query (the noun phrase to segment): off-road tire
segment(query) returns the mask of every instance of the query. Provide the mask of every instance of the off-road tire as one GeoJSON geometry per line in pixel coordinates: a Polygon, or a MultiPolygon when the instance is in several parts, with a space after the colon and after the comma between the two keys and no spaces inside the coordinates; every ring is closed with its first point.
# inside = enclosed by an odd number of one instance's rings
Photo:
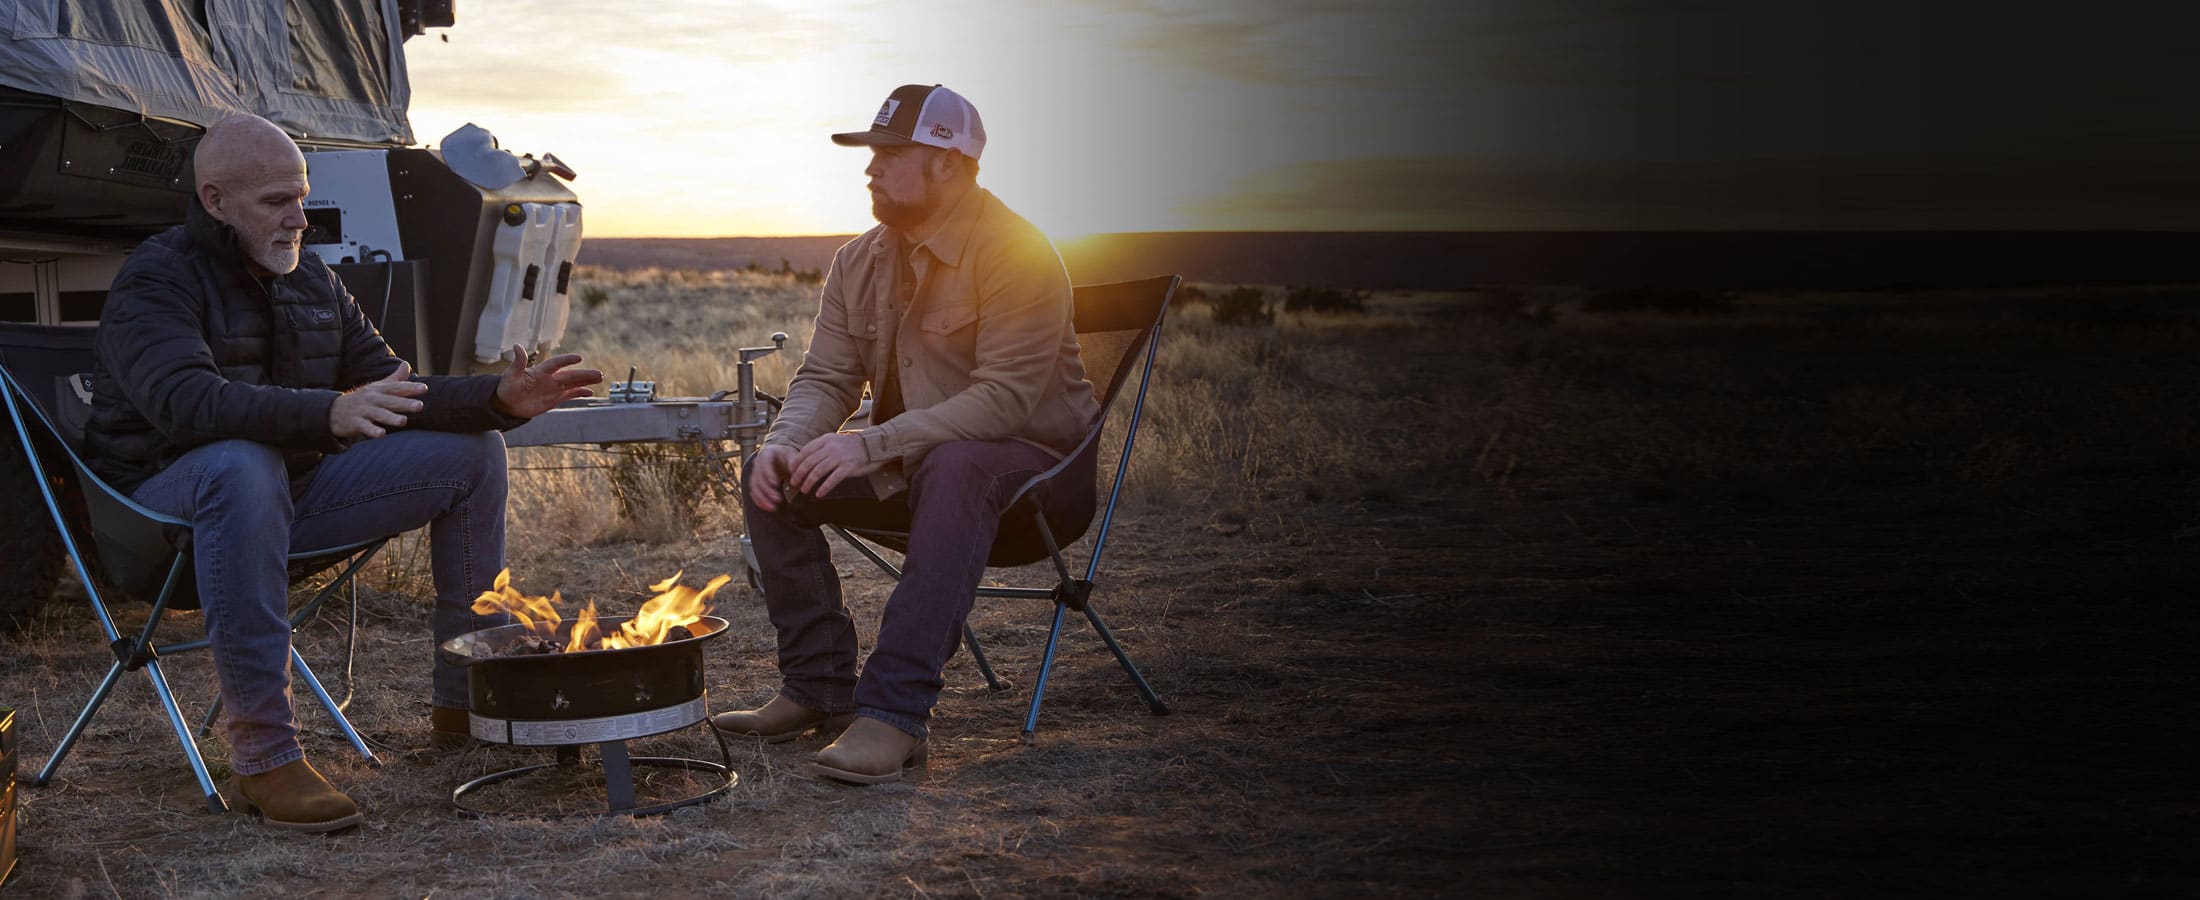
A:
{"type": "Polygon", "coordinates": [[[39,611],[53,594],[64,563],[64,553],[19,444],[10,433],[0,443],[0,631],[13,631],[39,611]]]}

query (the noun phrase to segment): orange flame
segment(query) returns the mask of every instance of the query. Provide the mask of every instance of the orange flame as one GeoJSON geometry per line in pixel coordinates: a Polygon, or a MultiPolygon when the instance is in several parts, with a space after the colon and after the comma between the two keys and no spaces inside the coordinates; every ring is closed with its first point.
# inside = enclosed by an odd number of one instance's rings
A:
{"type": "MultiPolygon", "coordinates": [[[[657,595],[643,604],[636,614],[613,632],[605,633],[594,601],[589,601],[577,614],[563,649],[565,653],[602,649],[617,649],[663,643],[672,628],[696,624],[710,608],[706,602],[718,589],[732,580],[730,575],[720,574],[699,590],[677,584],[684,570],[650,587],[657,595]]],[[[509,568],[497,575],[492,590],[483,592],[472,604],[472,611],[478,614],[507,613],[531,631],[547,639],[556,639],[564,620],[558,609],[563,597],[555,591],[550,597],[528,596],[511,587],[509,568]]]]}

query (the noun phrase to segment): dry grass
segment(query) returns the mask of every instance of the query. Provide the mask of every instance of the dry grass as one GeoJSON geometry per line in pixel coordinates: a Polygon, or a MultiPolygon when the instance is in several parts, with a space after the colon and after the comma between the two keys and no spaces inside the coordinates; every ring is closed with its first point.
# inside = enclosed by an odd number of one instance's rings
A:
{"type": "MultiPolygon", "coordinates": [[[[496,748],[362,766],[307,709],[308,752],[371,810],[357,834],[300,840],[199,810],[163,722],[132,675],[53,787],[24,792],[24,896],[969,896],[1863,894],[2194,892],[2192,725],[2189,543],[2200,530],[2200,334],[2192,290],[1737,296],[1723,310],[1587,309],[1588,291],[1533,289],[1371,297],[1365,315],[1279,316],[1272,326],[1217,326],[1203,306],[1176,310],[1098,600],[1177,714],[1151,718],[1082,626],[1067,637],[1034,746],[1016,735],[1046,631],[1040,608],[987,604],[974,620],[1015,690],[989,693],[964,655],[950,663],[923,780],[862,791],[807,780],[798,765],[821,741],[733,750],[742,784],[725,800],[654,819],[467,818],[447,805],[451,785],[549,754],[496,748]]],[[[738,572],[738,513],[711,500],[692,519],[647,510],[621,518],[606,474],[584,450],[516,452],[510,553],[524,589],[593,596],[616,610],[664,574],[738,572]]],[[[807,331],[811,289],[774,276],[590,272],[611,302],[578,316],[572,342],[619,377],[634,358],[672,394],[731,387],[730,346],[807,331]]],[[[425,740],[425,546],[401,541],[365,581],[353,720],[386,748],[425,740]]],[[[79,607],[61,603],[0,645],[0,672],[35,764],[91,689],[105,657],[79,607]]],[[[774,687],[773,636],[755,597],[735,584],[719,595],[733,627],[709,649],[714,708],[751,704],[774,687]]],[[[859,634],[873,632],[887,584],[841,551],[859,634]]],[[[300,648],[336,683],[345,632],[334,614],[300,632],[300,648]]],[[[171,674],[195,712],[213,685],[204,658],[175,658],[171,674]]],[[[696,731],[637,748],[711,758],[717,750],[696,731]]],[[[543,809],[592,802],[584,786],[546,788],[543,809]]],[[[775,391],[799,357],[789,352],[764,368],[775,391]]]]}

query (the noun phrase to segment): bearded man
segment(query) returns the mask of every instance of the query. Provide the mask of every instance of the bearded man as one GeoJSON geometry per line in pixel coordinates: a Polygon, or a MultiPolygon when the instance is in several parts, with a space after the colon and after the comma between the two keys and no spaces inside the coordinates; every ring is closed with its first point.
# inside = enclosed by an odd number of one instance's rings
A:
{"type": "MultiPolygon", "coordinates": [[[[194,152],[195,192],[185,223],[147,240],[132,253],[113,281],[98,331],[86,455],[93,470],[147,508],[192,522],[195,578],[227,718],[232,793],[273,827],[319,833],[362,822],[358,806],[305,762],[290,697],[287,553],[292,549],[340,546],[429,525],[436,598],[432,617],[435,643],[502,620],[475,616],[469,607],[502,567],[506,481],[503,430],[588,391],[602,376],[566,354],[529,367],[519,347],[502,375],[412,377],[326,264],[301,250],[309,185],[304,157],[288,135],[264,118],[238,115],[209,127],[194,152]]],[[[436,662],[430,726],[447,743],[468,731],[464,670],[436,662]]]]}
{"type": "MultiPolygon", "coordinates": [[[[725,732],[781,743],[817,727],[847,727],[813,762],[817,775],[862,785],[897,780],[905,767],[924,762],[930,715],[942,685],[941,669],[955,651],[1007,499],[1027,480],[1057,463],[1079,442],[1098,410],[1073,330],[1071,285],[1059,256],[1045,234],[975,183],[986,136],[977,112],[965,98],[939,85],[905,85],[891,92],[867,131],[832,135],[838,145],[870,147],[869,187],[878,226],[840,248],[825,278],[813,337],[779,416],[744,471],[744,508],[770,616],[777,632],[781,690],[762,708],[717,714],[712,725],[725,732]],[[856,634],[821,528],[824,522],[910,533],[902,577],[886,603],[875,644],[858,676],[856,634]],[[867,383],[873,399],[867,427],[843,431],[867,383]]],[[[1061,483],[1080,485],[1043,498],[1049,525],[1068,532],[1090,519],[1095,504],[1090,454],[1061,483]]]]}

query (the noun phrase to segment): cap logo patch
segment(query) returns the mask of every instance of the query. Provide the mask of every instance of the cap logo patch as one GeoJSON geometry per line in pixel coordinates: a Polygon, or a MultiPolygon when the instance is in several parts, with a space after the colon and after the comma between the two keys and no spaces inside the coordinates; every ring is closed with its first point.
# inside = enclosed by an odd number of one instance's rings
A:
{"type": "Polygon", "coordinates": [[[889,97],[884,102],[874,121],[874,125],[879,126],[887,125],[898,107],[900,101],[889,97]]]}
{"type": "Polygon", "coordinates": [[[955,137],[953,131],[948,128],[943,124],[935,124],[931,130],[931,135],[938,138],[946,140],[951,140],[955,137]]]}

